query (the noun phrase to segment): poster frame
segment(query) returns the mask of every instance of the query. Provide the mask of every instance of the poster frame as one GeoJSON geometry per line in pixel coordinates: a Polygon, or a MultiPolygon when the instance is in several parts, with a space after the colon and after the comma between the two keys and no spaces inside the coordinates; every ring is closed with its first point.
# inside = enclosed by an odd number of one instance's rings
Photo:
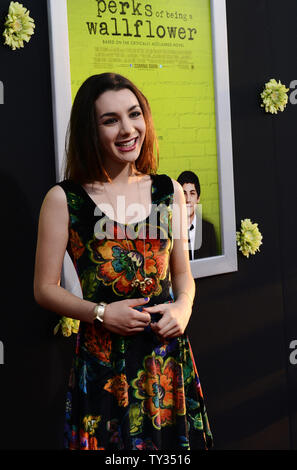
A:
{"type": "MultiPolygon", "coordinates": [[[[237,271],[236,223],[235,218],[235,205],[233,171],[231,117],[229,79],[227,30],[226,7],[226,0],[210,0],[212,33],[212,43],[215,101],[218,174],[219,190],[221,238],[221,255],[194,260],[190,262],[193,277],[197,278],[237,271]]],[[[49,29],[51,68],[51,73],[55,151],[56,180],[61,181],[65,150],[65,140],[71,108],[71,82],[69,44],[68,39],[67,0],[47,0],[49,29]]],[[[70,291],[79,293],[79,281],[69,256],[66,252],[63,268],[63,274],[64,284],[70,291]]]]}

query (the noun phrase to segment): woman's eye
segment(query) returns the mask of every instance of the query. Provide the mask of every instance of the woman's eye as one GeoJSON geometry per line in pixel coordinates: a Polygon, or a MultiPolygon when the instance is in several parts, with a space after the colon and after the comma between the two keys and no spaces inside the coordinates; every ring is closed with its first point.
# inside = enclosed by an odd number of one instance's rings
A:
{"type": "Polygon", "coordinates": [[[116,118],[110,118],[108,119],[102,123],[105,125],[114,124],[116,122],[116,118]]]}
{"type": "Polygon", "coordinates": [[[141,114],[141,112],[139,111],[135,111],[131,113],[130,116],[130,117],[134,118],[140,116],[141,114]]]}

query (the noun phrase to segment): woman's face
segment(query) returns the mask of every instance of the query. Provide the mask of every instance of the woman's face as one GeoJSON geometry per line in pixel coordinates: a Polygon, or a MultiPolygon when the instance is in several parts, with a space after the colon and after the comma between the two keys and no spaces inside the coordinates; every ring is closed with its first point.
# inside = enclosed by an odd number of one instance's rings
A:
{"type": "Polygon", "coordinates": [[[109,167],[112,162],[119,163],[132,163],[136,161],[140,153],[145,136],[146,126],[142,111],[137,98],[131,90],[127,89],[123,89],[118,91],[109,90],[100,95],[95,102],[95,106],[97,119],[100,147],[104,163],[109,167]]]}

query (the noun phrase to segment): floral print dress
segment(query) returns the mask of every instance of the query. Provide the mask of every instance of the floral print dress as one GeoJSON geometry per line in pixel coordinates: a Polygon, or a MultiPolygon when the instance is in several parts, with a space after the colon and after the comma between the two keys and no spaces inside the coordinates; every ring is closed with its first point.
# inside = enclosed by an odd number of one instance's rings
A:
{"type": "MultiPolygon", "coordinates": [[[[129,336],[121,336],[106,329],[101,322],[96,321],[92,324],[81,322],[78,334],[66,401],[65,444],[66,449],[103,450],[177,450],[208,449],[213,445],[200,383],[191,347],[186,333],[174,339],[162,340],[154,333],[149,324],[142,332],[129,336]]],[[[69,238],[67,250],[73,262],[80,281],[84,299],[94,302],[104,301],[108,303],[130,298],[151,297],[148,306],[173,301],[169,267],[169,259],[173,244],[171,220],[174,188],[171,178],[166,175],[152,175],[152,207],[150,215],[144,221],[128,225],[115,223],[102,212],[81,185],[67,179],[58,183],[66,193],[69,213],[69,238]],[[150,281],[141,292],[138,284],[148,277],[150,281]]],[[[160,320],[161,314],[151,314],[152,322],[160,320]]]]}

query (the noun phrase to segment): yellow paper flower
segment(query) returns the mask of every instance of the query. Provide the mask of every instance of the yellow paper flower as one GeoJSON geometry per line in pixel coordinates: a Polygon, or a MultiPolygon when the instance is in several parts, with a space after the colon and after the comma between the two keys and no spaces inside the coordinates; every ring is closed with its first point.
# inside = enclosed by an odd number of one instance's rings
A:
{"type": "Polygon", "coordinates": [[[263,102],[260,107],[265,107],[265,111],[276,115],[278,111],[283,111],[288,101],[288,97],[287,92],[290,90],[287,88],[279,81],[278,82],[274,79],[270,79],[270,81],[265,84],[265,87],[261,95],[263,102]]]}
{"type": "Polygon", "coordinates": [[[4,25],[5,29],[3,33],[5,40],[4,44],[8,45],[14,50],[24,47],[24,41],[29,42],[29,41],[34,33],[35,24],[33,19],[29,15],[30,12],[21,4],[17,2],[11,2],[9,8],[8,14],[4,25]]]}
{"type": "Polygon", "coordinates": [[[62,334],[67,337],[71,336],[72,333],[78,333],[80,321],[75,319],[72,319],[68,317],[62,316],[60,320],[54,329],[54,334],[58,334],[59,329],[61,329],[62,334]]]}
{"type": "Polygon", "coordinates": [[[241,220],[241,230],[238,232],[236,232],[236,237],[237,243],[242,254],[248,258],[250,254],[254,254],[259,251],[259,247],[262,243],[262,236],[258,228],[258,224],[256,223],[253,224],[250,219],[241,220]]]}

